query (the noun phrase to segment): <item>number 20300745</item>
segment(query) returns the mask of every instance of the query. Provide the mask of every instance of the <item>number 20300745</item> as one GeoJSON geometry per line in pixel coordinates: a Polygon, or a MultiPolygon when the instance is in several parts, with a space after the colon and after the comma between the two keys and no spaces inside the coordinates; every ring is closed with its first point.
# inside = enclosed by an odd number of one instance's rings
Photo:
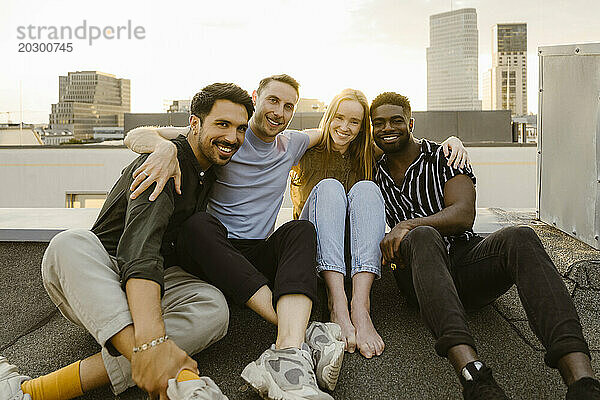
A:
{"type": "Polygon", "coordinates": [[[73,48],[72,43],[62,43],[58,42],[50,43],[38,43],[36,42],[32,43],[26,42],[18,43],[18,52],[53,52],[72,52],[73,48]]]}

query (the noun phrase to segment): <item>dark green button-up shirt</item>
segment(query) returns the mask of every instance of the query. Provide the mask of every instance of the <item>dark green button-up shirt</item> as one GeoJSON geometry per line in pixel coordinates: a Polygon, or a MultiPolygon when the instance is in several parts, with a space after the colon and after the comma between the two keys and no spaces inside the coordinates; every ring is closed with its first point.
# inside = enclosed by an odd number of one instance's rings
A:
{"type": "Polygon", "coordinates": [[[91,231],[98,237],[109,254],[116,257],[120,273],[121,282],[123,289],[128,279],[133,278],[147,279],[157,282],[164,290],[163,279],[163,269],[177,264],[175,252],[178,231],[182,223],[194,213],[206,210],[207,196],[215,179],[214,166],[203,172],[185,136],[181,135],[171,141],[177,146],[177,155],[181,170],[181,196],[175,192],[173,178],[169,180],[160,194],[153,202],[148,199],[154,188],[154,184],[134,200],[130,199],[133,172],[142,165],[149,155],[145,154],[141,155],[124,169],[121,176],[110,192],[98,217],[91,231]]]}

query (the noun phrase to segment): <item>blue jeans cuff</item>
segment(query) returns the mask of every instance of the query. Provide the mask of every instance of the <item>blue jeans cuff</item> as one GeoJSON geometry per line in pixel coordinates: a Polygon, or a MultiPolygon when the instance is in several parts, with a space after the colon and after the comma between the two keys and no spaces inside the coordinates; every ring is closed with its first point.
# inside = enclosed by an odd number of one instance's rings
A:
{"type": "Polygon", "coordinates": [[[363,272],[368,272],[372,273],[376,275],[376,279],[380,279],[381,277],[381,267],[376,267],[365,265],[367,266],[363,266],[353,267],[352,269],[351,276],[353,277],[356,273],[363,272]]]}
{"type": "Polygon", "coordinates": [[[346,273],[346,268],[333,265],[319,264],[317,264],[317,273],[319,274],[324,271],[332,271],[342,273],[345,277],[346,273]]]}

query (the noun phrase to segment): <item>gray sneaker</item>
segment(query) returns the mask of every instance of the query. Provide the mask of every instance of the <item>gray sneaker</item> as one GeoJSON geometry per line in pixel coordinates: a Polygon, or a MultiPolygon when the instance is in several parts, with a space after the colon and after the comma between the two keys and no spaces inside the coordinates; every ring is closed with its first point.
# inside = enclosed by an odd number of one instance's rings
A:
{"type": "Polygon", "coordinates": [[[247,365],[241,374],[242,378],[254,388],[263,399],[278,400],[333,400],[332,396],[322,391],[318,387],[313,369],[314,368],[309,347],[304,343],[302,349],[293,348],[277,350],[274,345],[261,354],[258,360],[247,365]]]}
{"type": "Polygon", "coordinates": [[[177,382],[176,379],[169,379],[168,381],[167,394],[170,400],[228,400],[228,397],[224,395],[212,379],[205,377],[200,377],[200,380],[192,380],[181,382],[177,382]]]}
{"type": "Polygon", "coordinates": [[[5,400],[31,400],[30,394],[24,394],[21,389],[21,383],[32,378],[18,374],[18,369],[13,365],[8,363],[7,358],[0,356],[0,399],[5,400]]]}
{"type": "Polygon", "coordinates": [[[324,388],[331,391],[335,389],[339,376],[344,355],[345,344],[342,340],[341,328],[338,324],[331,322],[327,323],[317,322],[312,322],[308,327],[306,333],[306,341],[312,351],[312,355],[315,366],[315,371],[318,383],[324,388]]]}

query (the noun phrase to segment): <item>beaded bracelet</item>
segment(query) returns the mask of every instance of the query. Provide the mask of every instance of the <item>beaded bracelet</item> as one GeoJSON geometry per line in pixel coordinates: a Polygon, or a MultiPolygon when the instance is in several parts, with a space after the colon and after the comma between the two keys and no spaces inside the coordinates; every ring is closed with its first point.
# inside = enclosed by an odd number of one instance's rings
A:
{"type": "Polygon", "coordinates": [[[133,349],[133,353],[135,353],[143,351],[156,346],[168,340],[168,335],[165,335],[165,336],[157,338],[147,343],[142,344],[141,346],[135,347],[133,349]]]}

